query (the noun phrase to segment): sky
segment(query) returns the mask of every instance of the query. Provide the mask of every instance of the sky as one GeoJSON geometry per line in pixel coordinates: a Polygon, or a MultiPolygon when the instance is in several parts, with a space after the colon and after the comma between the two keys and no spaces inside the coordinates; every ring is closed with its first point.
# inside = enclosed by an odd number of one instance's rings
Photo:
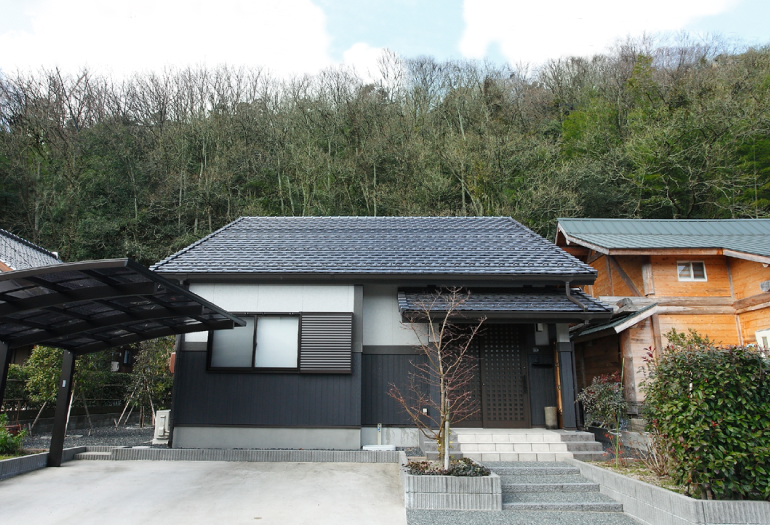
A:
{"type": "Polygon", "coordinates": [[[535,67],[550,59],[573,55],[585,56],[605,51],[614,43],[629,36],[686,31],[698,36],[713,32],[748,45],[770,44],[770,0],[523,0],[0,0],[0,72],[9,73],[55,67],[71,73],[84,67],[118,77],[171,67],[227,64],[232,66],[265,67],[281,77],[311,73],[342,63],[365,75],[374,75],[377,60],[386,48],[404,57],[432,56],[438,59],[485,59],[498,63],[529,64],[535,67]]]}

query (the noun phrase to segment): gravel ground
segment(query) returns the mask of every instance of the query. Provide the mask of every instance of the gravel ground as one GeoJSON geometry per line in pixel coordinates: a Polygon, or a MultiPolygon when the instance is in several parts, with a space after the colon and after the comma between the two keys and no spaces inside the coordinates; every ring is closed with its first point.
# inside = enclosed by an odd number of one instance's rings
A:
{"type": "MultiPolygon", "coordinates": [[[[65,439],[64,448],[80,446],[150,446],[154,433],[154,427],[120,426],[117,430],[113,427],[95,427],[92,435],[88,435],[88,429],[76,429],[71,431],[65,439]]],[[[28,450],[46,450],[50,447],[51,433],[35,433],[35,435],[24,437],[23,447],[28,450]]],[[[167,448],[166,445],[155,445],[159,448],[167,448]]]]}
{"type": "Polygon", "coordinates": [[[552,525],[639,525],[638,521],[629,516],[622,513],[600,512],[562,512],[540,511],[504,511],[500,512],[482,511],[440,511],[407,509],[407,525],[552,525]]]}

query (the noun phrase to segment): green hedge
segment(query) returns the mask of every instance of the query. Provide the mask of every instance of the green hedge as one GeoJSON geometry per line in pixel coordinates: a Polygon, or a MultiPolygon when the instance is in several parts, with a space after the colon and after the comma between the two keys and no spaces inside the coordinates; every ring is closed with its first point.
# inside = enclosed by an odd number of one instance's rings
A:
{"type": "Polygon", "coordinates": [[[691,495],[719,499],[770,499],[770,361],[754,348],[740,347],[721,348],[693,332],[688,337],[672,332],[666,335],[673,343],[654,359],[651,352],[646,362],[645,403],[648,426],[658,430],[666,441],[672,461],[671,473],[675,481],[685,485],[691,495]]]}

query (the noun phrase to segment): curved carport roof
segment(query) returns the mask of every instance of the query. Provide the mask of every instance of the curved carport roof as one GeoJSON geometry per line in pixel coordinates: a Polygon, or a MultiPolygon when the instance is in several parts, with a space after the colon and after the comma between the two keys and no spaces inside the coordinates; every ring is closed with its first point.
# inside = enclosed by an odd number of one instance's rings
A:
{"type": "Polygon", "coordinates": [[[33,345],[44,345],[65,349],[49,463],[60,465],[65,427],[66,406],[71,392],[71,380],[76,356],[168,335],[232,328],[245,325],[244,321],[128,258],[62,264],[1,273],[0,284],[0,405],[3,397],[12,348],[33,345]]]}

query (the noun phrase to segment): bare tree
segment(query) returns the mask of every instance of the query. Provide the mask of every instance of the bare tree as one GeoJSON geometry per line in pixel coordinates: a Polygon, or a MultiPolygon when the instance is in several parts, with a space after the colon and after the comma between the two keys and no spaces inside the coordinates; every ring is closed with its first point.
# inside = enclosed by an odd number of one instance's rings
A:
{"type": "Polygon", "coordinates": [[[445,470],[449,468],[449,439],[451,426],[472,417],[479,411],[479,402],[470,388],[477,362],[470,351],[472,341],[479,331],[485,318],[462,324],[458,323],[462,316],[461,306],[470,298],[470,292],[457,287],[444,289],[427,295],[416,302],[417,312],[409,317],[410,325],[418,339],[420,351],[425,358],[423,362],[411,362],[414,369],[410,374],[406,392],[402,392],[396,385],[392,384],[388,394],[400,404],[405,412],[424,436],[437,442],[440,454],[443,458],[445,470]]]}

